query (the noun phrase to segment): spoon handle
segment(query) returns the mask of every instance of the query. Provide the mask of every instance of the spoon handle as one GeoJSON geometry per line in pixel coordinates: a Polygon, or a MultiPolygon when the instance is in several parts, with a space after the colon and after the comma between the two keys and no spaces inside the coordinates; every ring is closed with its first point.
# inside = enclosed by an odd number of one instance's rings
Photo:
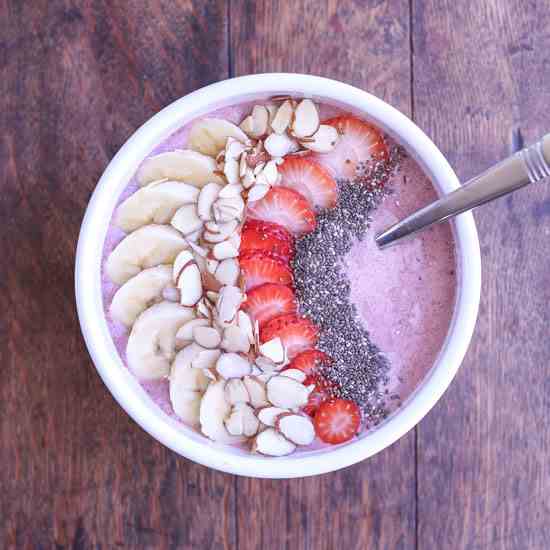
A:
{"type": "Polygon", "coordinates": [[[537,183],[550,175],[550,134],[546,134],[541,140],[505,159],[471,180],[463,186],[414,213],[377,235],[375,240],[380,249],[393,244],[398,240],[415,233],[433,224],[444,221],[456,215],[474,208],[532,183],[537,183]]]}

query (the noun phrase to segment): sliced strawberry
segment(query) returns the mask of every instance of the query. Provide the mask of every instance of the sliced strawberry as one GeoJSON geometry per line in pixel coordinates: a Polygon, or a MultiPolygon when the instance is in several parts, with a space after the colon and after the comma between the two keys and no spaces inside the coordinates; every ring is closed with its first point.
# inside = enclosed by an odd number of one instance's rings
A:
{"type": "Polygon", "coordinates": [[[262,199],[250,203],[248,209],[248,214],[250,218],[275,223],[283,226],[294,235],[301,235],[313,231],[316,225],[315,215],[308,201],[299,193],[291,189],[284,187],[273,187],[262,199]]]}
{"type": "Polygon", "coordinates": [[[318,337],[318,329],[309,319],[300,317],[293,314],[286,314],[273,319],[266,324],[260,332],[260,339],[262,343],[266,342],[274,338],[279,337],[284,345],[288,358],[292,359],[299,353],[304,350],[313,347],[317,341],[318,337]]]}
{"type": "Polygon", "coordinates": [[[330,363],[331,359],[328,355],[320,351],[312,349],[304,351],[295,357],[288,367],[300,370],[309,376],[316,374],[322,365],[330,363]]]}
{"type": "Polygon", "coordinates": [[[361,421],[361,417],[359,409],[355,403],[351,401],[342,399],[332,399],[322,403],[317,411],[313,420],[317,436],[324,442],[332,444],[338,444],[349,440],[358,432],[361,421]]]}
{"type": "Polygon", "coordinates": [[[344,115],[327,120],[323,124],[334,126],[338,130],[340,137],[335,148],[330,153],[317,153],[311,157],[325,167],[335,177],[353,178],[356,174],[357,164],[373,159],[386,160],[388,156],[388,150],[381,133],[376,127],[351,115],[344,115]]]}
{"type": "Polygon", "coordinates": [[[249,220],[245,224],[241,233],[240,254],[253,250],[263,250],[275,254],[288,262],[294,256],[294,240],[291,234],[283,227],[277,224],[266,222],[259,220],[249,220]]]}
{"type": "Polygon", "coordinates": [[[281,185],[295,190],[305,197],[313,207],[317,211],[327,208],[331,208],[335,206],[337,201],[337,186],[335,181],[328,171],[315,161],[308,158],[288,156],[279,167],[279,172],[282,177],[281,185]]]}
{"type": "Polygon", "coordinates": [[[270,252],[258,250],[254,250],[243,253],[239,259],[240,270],[245,284],[245,290],[248,291],[258,286],[268,283],[275,283],[284,285],[288,285],[292,284],[293,278],[290,268],[285,261],[270,252]]]}
{"type": "Polygon", "coordinates": [[[332,394],[331,392],[333,385],[321,376],[312,375],[307,377],[303,384],[307,386],[314,384],[315,387],[309,396],[307,404],[303,407],[303,411],[310,416],[314,416],[322,403],[332,398],[332,394]]]}
{"type": "Polygon", "coordinates": [[[267,283],[253,289],[247,293],[247,298],[242,307],[253,319],[258,321],[260,327],[272,319],[281,315],[295,313],[297,307],[294,292],[287,286],[279,284],[267,283]]]}

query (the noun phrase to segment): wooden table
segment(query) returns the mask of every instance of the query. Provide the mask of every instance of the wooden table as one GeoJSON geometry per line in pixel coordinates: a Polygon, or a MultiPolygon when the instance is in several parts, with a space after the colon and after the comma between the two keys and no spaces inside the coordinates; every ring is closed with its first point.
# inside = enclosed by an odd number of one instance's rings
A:
{"type": "Polygon", "coordinates": [[[295,0],[291,1],[189,0],[1,0],[0,5],[0,360],[0,548],[47,548],[346,549],[542,549],[550,547],[550,377],[549,309],[550,297],[550,188],[542,184],[483,208],[476,215],[481,240],[484,275],[480,316],[474,341],[460,373],[444,397],[418,428],[373,459],[334,474],[302,480],[260,481],[214,472],[176,456],[149,437],[118,407],[95,372],[80,336],[73,295],[73,262],[80,222],[88,199],[103,169],[127,137],[157,110],[193,89],[229,76],[266,71],[308,72],[340,79],[375,93],[409,115],[433,138],[464,180],[507,155],[520,132],[528,143],[550,130],[550,11],[545,1],[505,0],[470,1],[460,0],[295,0]]]}

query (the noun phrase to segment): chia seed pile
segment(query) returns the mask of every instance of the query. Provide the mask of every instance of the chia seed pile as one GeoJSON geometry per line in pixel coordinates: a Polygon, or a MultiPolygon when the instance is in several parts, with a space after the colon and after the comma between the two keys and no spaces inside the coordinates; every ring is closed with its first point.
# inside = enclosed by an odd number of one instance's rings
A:
{"type": "Polygon", "coordinates": [[[397,169],[404,152],[399,146],[391,146],[389,160],[365,163],[358,166],[355,180],[338,180],[339,196],[337,207],[319,213],[315,230],[296,241],[296,254],[293,262],[295,289],[302,314],[310,318],[320,329],[320,337],[317,347],[332,358],[331,364],[323,366],[321,374],[333,384],[331,392],[334,396],[354,401],[361,408],[365,425],[376,425],[388,415],[388,408],[384,397],[388,392],[381,389],[388,381],[389,362],[370,339],[368,332],[359,319],[355,304],[350,301],[350,282],[343,270],[343,259],[351,249],[355,241],[364,239],[371,221],[370,216],[390,190],[384,188],[384,184],[397,169]]]}

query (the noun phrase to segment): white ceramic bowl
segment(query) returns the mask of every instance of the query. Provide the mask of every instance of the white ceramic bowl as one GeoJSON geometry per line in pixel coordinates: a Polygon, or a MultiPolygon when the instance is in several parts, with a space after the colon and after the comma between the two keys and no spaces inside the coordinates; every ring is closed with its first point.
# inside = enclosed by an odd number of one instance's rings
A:
{"type": "Polygon", "coordinates": [[[446,193],[458,188],[459,182],[452,168],[432,141],[407,117],[381,100],[359,89],[340,82],[310,75],[288,74],[260,74],[231,79],[208,86],[177,100],[153,117],[131,136],[109,164],[93,193],[82,224],[76,258],[76,297],[81,328],[94,363],[101,377],[117,401],[138,424],[156,439],[177,453],[201,464],[230,473],[255,477],[288,478],[321,474],[351,465],[369,457],[389,446],[415,426],[435,404],[452,381],[465,355],[476,321],[480,294],[481,274],[479,244],[473,217],[470,213],[463,214],[452,221],[457,248],[457,260],[459,277],[455,310],[445,343],[434,365],[419,386],[400,408],[376,429],[347,444],[332,448],[300,453],[281,458],[269,458],[251,454],[242,450],[213,443],[164,414],[151,400],[120,360],[109,333],[102,303],[100,272],[103,245],[111,215],[120,194],[140,163],[153,148],[184,123],[213,109],[278,94],[289,94],[308,97],[337,104],[351,111],[365,115],[405,146],[427,172],[440,192],[446,193]]]}

